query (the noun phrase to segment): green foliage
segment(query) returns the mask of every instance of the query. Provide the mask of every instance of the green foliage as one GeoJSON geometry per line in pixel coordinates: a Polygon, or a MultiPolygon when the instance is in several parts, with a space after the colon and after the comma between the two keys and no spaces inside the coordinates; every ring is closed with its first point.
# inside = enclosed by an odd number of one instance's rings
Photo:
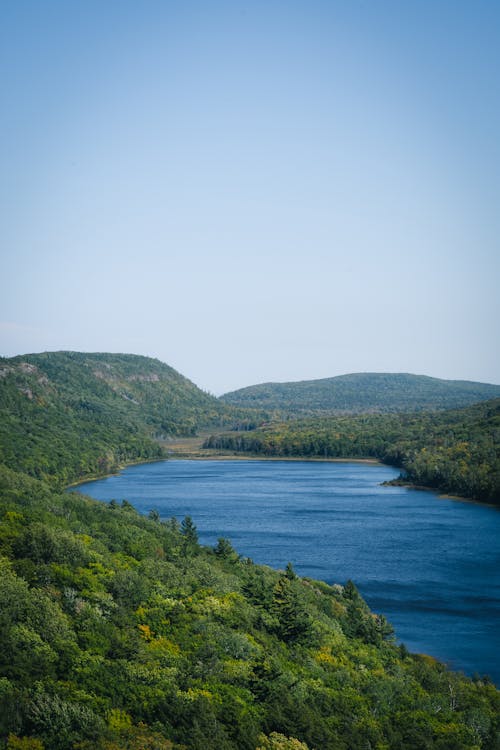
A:
{"type": "MultiPolygon", "coordinates": [[[[61,353],[4,360],[0,369],[1,455],[8,465],[0,465],[0,750],[300,750],[376,748],[380,750],[498,750],[500,703],[498,691],[487,679],[468,680],[428,657],[412,655],[392,642],[390,625],[371,612],[351,581],[342,586],[298,578],[290,565],[281,573],[239,557],[228,540],[220,539],[214,549],[200,547],[193,519],[162,521],[155,512],[144,518],[128,502],[103,504],[73,493],[58,491],[57,485],[90,473],[108,470],[120,462],[150,456],[158,449],[153,437],[159,430],[188,431],[202,419],[227,418],[212,401],[159,362],[120,355],[80,355],[61,353]],[[187,408],[186,392],[194,398],[187,408]]],[[[241,432],[270,455],[303,450],[307,456],[326,450],[367,450],[398,450],[403,466],[407,455],[419,466],[426,463],[411,441],[420,433],[450,429],[445,415],[442,423],[421,422],[415,417],[384,423],[384,434],[368,416],[356,432],[356,422],[343,422],[343,433],[334,422],[283,425],[257,433],[241,432]]],[[[495,405],[474,412],[478,421],[498,418],[495,405]]],[[[461,415],[454,418],[455,433],[467,429],[461,415]]],[[[440,447],[457,451],[451,440],[440,447]]]]}
{"type": "Polygon", "coordinates": [[[412,656],[392,643],[388,624],[371,612],[351,581],[343,587],[298,578],[290,565],[281,573],[238,557],[227,540],[220,540],[215,550],[198,546],[193,519],[186,518],[182,525],[142,517],[128,504],[102,504],[72,493],[59,493],[25,475],[5,469],[0,470],[0,541],[5,554],[0,560],[0,734],[0,747],[24,748],[63,750],[119,750],[126,748],[165,750],[188,748],[247,750],[262,748],[384,747],[389,748],[494,748],[500,705],[498,693],[489,682],[467,680],[429,658],[412,656]]]}
{"type": "Polygon", "coordinates": [[[301,419],[271,423],[260,429],[243,433],[229,433],[212,436],[204,442],[206,447],[266,456],[318,458],[377,458],[389,464],[401,467],[405,473],[402,480],[470,498],[492,502],[500,502],[500,398],[458,410],[413,414],[345,416],[301,419]]]}
{"type": "Polygon", "coordinates": [[[288,643],[301,642],[307,641],[311,635],[311,621],[307,611],[307,606],[305,598],[302,593],[300,584],[290,576],[291,568],[287,568],[286,574],[280,577],[274,588],[271,609],[271,613],[276,617],[276,626],[275,631],[279,637],[288,643]]]}
{"type": "Polygon", "coordinates": [[[86,354],[74,352],[52,352],[5,359],[0,358],[0,462],[39,478],[66,484],[86,477],[114,472],[126,462],[164,458],[170,435],[194,435],[199,427],[209,425],[240,425],[246,418],[246,412],[226,405],[201,390],[170,367],[154,359],[133,355],[111,354],[86,354]]]}
{"type": "Polygon", "coordinates": [[[217,543],[214,548],[215,555],[221,559],[232,559],[234,560],[237,556],[237,554],[229,540],[221,537],[217,539],[217,543]]]}
{"type": "Polygon", "coordinates": [[[500,397],[500,386],[466,381],[451,381],[417,375],[397,373],[357,373],[318,380],[282,383],[266,383],[243,388],[220,397],[224,402],[236,406],[276,411],[296,416],[311,414],[336,414],[383,412],[407,412],[457,408],[481,401],[500,397]]]}
{"type": "Polygon", "coordinates": [[[182,547],[182,552],[185,557],[190,556],[194,553],[198,543],[198,536],[196,527],[191,517],[192,516],[186,516],[181,523],[182,547]]]}

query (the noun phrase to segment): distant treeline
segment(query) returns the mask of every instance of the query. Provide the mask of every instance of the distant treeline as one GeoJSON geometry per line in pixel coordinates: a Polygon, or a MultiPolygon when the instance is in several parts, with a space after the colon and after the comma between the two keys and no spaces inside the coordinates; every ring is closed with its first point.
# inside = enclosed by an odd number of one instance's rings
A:
{"type": "Polygon", "coordinates": [[[343,414],[411,412],[431,411],[464,407],[482,401],[500,397],[500,386],[468,381],[443,380],[426,376],[403,373],[355,373],[330,378],[286,383],[267,383],[250,386],[226,394],[220,398],[228,404],[241,407],[251,407],[298,417],[343,414]]]}
{"type": "Polygon", "coordinates": [[[301,419],[269,424],[252,432],[216,434],[205,441],[204,447],[266,456],[339,458],[348,457],[372,457],[403,469],[405,479],[414,484],[426,486],[473,499],[491,502],[500,502],[500,398],[463,409],[431,413],[347,416],[301,419]]]}

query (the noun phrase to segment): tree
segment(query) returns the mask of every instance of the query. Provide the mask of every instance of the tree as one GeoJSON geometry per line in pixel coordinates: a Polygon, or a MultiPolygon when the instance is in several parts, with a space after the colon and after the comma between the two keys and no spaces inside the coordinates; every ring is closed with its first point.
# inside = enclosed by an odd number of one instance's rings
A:
{"type": "Polygon", "coordinates": [[[268,736],[260,735],[259,740],[259,745],[257,750],[308,750],[308,746],[304,743],[295,738],[289,737],[277,732],[273,732],[268,736]]]}
{"type": "Polygon", "coordinates": [[[192,516],[186,516],[181,523],[181,533],[183,538],[182,549],[182,553],[184,557],[190,557],[194,552],[198,543],[198,535],[196,527],[191,517],[192,516]]]}
{"type": "Polygon", "coordinates": [[[181,524],[181,533],[185,539],[189,544],[196,545],[198,542],[198,535],[196,527],[193,521],[191,516],[187,515],[183,520],[181,524]]]}
{"type": "Polygon", "coordinates": [[[301,593],[295,580],[292,580],[283,574],[279,579],[273,591],[273,597],[271,610],[277,620],[277,626],[276,631],[278,636],[286,642],[297,642],[305,639],[309,635],[311,628],[311,622],[304,602],[300,594],[301,593]]]}
{"type": "Polygon", "coordinates": [[[236,555],[236,553],[231,543],[228,539],[220,537],[217,542],[216,546],[214,547],[214,551],[217,556],[222,559],[227,559],[236,555]]]}

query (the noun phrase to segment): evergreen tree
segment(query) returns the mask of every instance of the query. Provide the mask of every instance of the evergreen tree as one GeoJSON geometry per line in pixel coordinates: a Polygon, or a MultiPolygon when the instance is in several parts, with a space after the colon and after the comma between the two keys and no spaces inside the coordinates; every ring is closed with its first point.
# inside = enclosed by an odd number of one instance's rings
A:
{"type": "Polygon", "coordinates": [[[273,597],[271,610],[277,621],[276,633],[286,642],[302,641],[306,639],[311,629],[311,623],[305,603],[302,598],[296,582],[285,575],[280,577],[273,591],[273,597]]]}
{"type": "Polygon", "coordinates": [[[192,545],[196,545],[198,542],[198,535],[196,527],[193,521],[191,516],[187,515],[183,520],[181,524],[181,532],[187,542],[192,545]]]}
{"type": "Polygon", "coordinates": [[[236,553],[231,543],[228,539],[220,537],[218,538],[216,546],[214,547],[214,551],[217,556],[222,559],[227,559],[235,556],[236,553]]]}
{"type": "Polygon", "coordinates": [[[182,551],[184,556],[187,557],[193,554],[198,544],[198,535],[196,527],[191,516],[187,515],[183,520],[181,524],[181,533],[183,538],[182,551]]]}

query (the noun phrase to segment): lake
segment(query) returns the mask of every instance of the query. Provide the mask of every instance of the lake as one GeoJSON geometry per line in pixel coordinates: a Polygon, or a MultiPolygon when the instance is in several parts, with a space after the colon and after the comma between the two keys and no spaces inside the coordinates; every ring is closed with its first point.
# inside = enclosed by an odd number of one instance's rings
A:
{"type": "Polygon", "coordinates": [[[500,512],[494,507],[443,498],[432,492],[399,487],[385,487],[380,484],[398,475],[399,471],[387,466],[346,462],[230,460],[171,460],[128,467],[120,475],[79,485],[77,490],[103,501],[128,499],[142,514],[156,508],[163,519],[191,515],[197,526],[201,544],[213,545],[219,536],[229,538],[239,553],[261,563],[283,569],[290,560],[299,574],[333,583],[344,583],[351,577],[373,610],[385,615],[410,651],[430,654],[467,673],[487,674],[500,685],[500,617],[500,512]]]}

